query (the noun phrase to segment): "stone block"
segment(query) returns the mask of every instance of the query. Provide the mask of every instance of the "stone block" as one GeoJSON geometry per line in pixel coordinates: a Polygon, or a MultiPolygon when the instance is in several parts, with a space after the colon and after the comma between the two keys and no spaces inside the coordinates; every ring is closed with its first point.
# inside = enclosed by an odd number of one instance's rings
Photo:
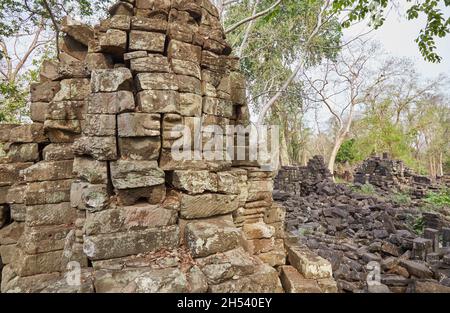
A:
{"type": "Polygon", "coordinates": [[[35,162],[39,160],[39,149],[37,143],[27,143],[25,144],[10,144],[9,150],[7,154],[7,158],[8,162],[17,163],[35,162]]]}
{"type": "Polygon", "coordinates": [[[70,188],[73,180],[58,180],[56,181],[36,182],[28,184],[27,190],[25,194],[25,204],[29,205],[50,204],[70,201],[70,188]]]}
{"type": "Polygon", "coordinates": [[[108,171],[107,162],[103,161],[99,161],[88,157],[76,157],[73,161],[73,172],[75,173],[76,177],[80,179],[88,182],[92,184],[108,184],[108,171]]]}
{"type": "Polygon", "coordinates": [[[18,239],[22,236],[24,229],[24,223],[22,223],[14,222],[0,229],[0,245],[6,245],[15,244],[20,240],[18,239]]]}
{"type": "Polygon", "coordinates": [[[122,55],[126,51],[127,47],[127,32],[122,30],[112,29],[108,29],[105,33],[100,35],[99,41],[99,45],[102,52],[114,55],[122,55]]]}
{"type": "Polygon", "coordinates": [[[200,268],[207,278],[209,284],[218,284],[236,277],[240,277],[253,274],[255,267],[261,263],[247,253],[240,247],[223,253],[214,254],[204,258],[197,258],[196,261],[200,268]]]}
{"type": "Polygon", "coordinates": [[[120,154],[123,157],[133,160],[157,160],[159,157],[161,146],[161,142],[159,137],[125,137],[118,139],[120,154]]]}
{"type": "Polygon", "coordinates": [[[281,267],[281,273],[280,277],[284,290],[288,293],[321,293],[322,291],[319,286],[315,279],[306,279],[292,266],[286,265],[281,267]]]}
{"type": "Polygon", "coordinates": [[[241,233],[233,224],[220,221],[211,222],[196,221],[186,225],[184,237],[187,246],[194,257],[205,257],[213,254],[225,252],[236,248],[240,244],[241,238],[241,233]]]}
{"type": "Polygon", "coordinates": [[[119,137],[144,137],[159,136],[161,127],[159,114],[141,113],[123,113],[118,116],[117,120],[118,126],[118,131],[119,137]]]}
{"type": "Polygon", "coordinates": [[[290,264],[296,268],[304,277],[308,279],[312,279],[327,278],[332,277],[332,268],[330,262],[315,254],[305,247],[301,247],[290,245],[288,245],[287,248],[288,257],[290,264]]]}
{"type": "Polygon", "coordinates": [[[177,75],[176,78],[177,83],[179,92],[187,93],[191,93],[200,95],[202,94],[201,85],[201,81],[195,77],[183,75],[177,75]]]}
{"type": "Polygon", "coordinates": [[[96,159],[100,161],[117,160],[117,154],[116,137],[82,137],[75,140],[73,146],[73,150],[75,155],[84,155],[91,156],[96,159]]]}
{"type": "Polygon", "coordinates": [[[145,187],[149,187],[164,184],[165,180],[164,178],[165,174],[158,166],[157,161],[141,161],[123,160],[119,160],[111,163],[111,169],[112,183],[116,189],[125,189],[145,187]]]}
{"type": "Polygon", "coordinates": [[[100,26],[101,30],[107,31],[109,29],[115,29],[122,30],[126,31],[130,29],[131,25],[131,17],[126,15],[115,15],[100,22],[100,26]]]}
{"type": "Polygon", "coordinates": [[[145,199],[148,203],[153,204],[159,204],[163,202],[166,196],[166,189],[164,184],[156,185],[156,186],[136,188],[117,190],[116,191],[118,203],[121,205],[132,205],[140,201],[145,199]]]}
{"type": "Polygon", "coordinates": [[[75,78],[71,79],[65,79],[60,82],[61,89],[55,95],[52,101],[67,101],[65,100],[74,101],[82,101],[86,99],[90,94],[90,80],[86,78],[75,78]]]}
{"type": "Polygon", "coordinates": [[[70,198],[71,206],[80,210],[85,210],[91,212],[95,212],[103,210],[107,208],[110,201],[108,192],[106,184],[92,184],[80,181],[76,181],[72,183],[70,191],[70,198]]]}
{"type": "Polygon", "coordinates": [[[25,223],[28,227],[41,226],[51,225],[70,224],[74,222],[76,218],[76,209],[71,207],[69,201],[64,203],[39,205],[29,206],[26,209],[26,216],[25,223]]]}
{"type": "Polygon", "coordinates": [[[99,212],[88,214],[84,227],[86,235],[93,235],[132,231],[143,230],[149,228],[151,228],[174,225],[177,221],[177,211],[164,208],[160,206],[141,203],[135,205],[115,208],[106,210],[99,212]]]}
{"type": "Polygon", "coordinates": [[[276,270],[272,267],[266,264],[262,264],[255,268],[255,272],[251,275],[242,277],[224,282],[220,284],[212,285],[209,286],[209,292],[216,293],[279,293],[284,292],[276,270]]]}
{"type": "Polygon", "coordinates": [[[31,84],[30,90],[31,96],[31,101],[34,102],[48,102],[52,101],[55,96],[59,91],[61,87],[60,86],[60,82],[58,81],[45,81],[47,82],[31,84]]]}
{"type": "Polygon", "coordinates": [[[168,47],[168,57],[171,59],[175,59],[191,61],[199,64],[201,60],[201,47],[183,42],[175,40],[170,40],[168,47]]]}
{"type": "Polygon", "coordinates": [[[115,258],[163,249],[172,249],[177,247],[179,242],[179,228],[175,225],[162,228],[152,228],[136,231],[130,231],[118,233],[97,235],[95,236],[86,236],[84,243],[84,253],[92,260],[101,260],[115,258]]]}
{"type": "Polygon", "coordinates": [[[62,270],[62,266],[61,262],[62,258],[62,250],[60,251],[54,251],[45,253],[35,254],[31,255],[25,254],[19,257],[19,262],[16,271],[19,276],[28,276],[47,273],[58,272],[62,270]]]}
{"type": "Polygon", "coordinates": [[[206,194],[194,195],[180,194],[181,203],[180,212],[181,217],[188,219],[192,219],[209,217],[217,215],[221,215],[225,214],[230,213],[238,209],[238,197],[235,195],[209,194],[207,192],[206,194]]]}
{"type": "Polygon", "coordinates": [[[217,175],[208,171],[199,171],[189,170],[185,171],[175,170],[170,175],[168,179],[173,186],[178,189],[185,191],[189,194],[199,194],[208,191],[217,192],[217,175]]]}
{"type": "Polygon", "coordinates": [[[165,45],[165,34],[154,32],[141,31],[135,30],[130,31],[129,44],[129,48],[131,51],[136,50],[141,50],[159,53],[163,53],[165,45]]]}
{"type": "Polygon", "coordinates": [[[54,143],[72,143],[75,139],[79,137],[81,133],[81,124],[79,120],[46,120],[44,123],[44,128],[47,135],[50,141],[54,143]]]}
{"type": "Polygon", "coordinates": [[[83,134],[87,136],[116,136],[116,116],[107,114],[85,114],[85,125],[83,129],[83,134]]]}
{"type": "Polygon", "coordinates": [[[50,161],[69,160],[74,158],[73,150],[72,148],[72,144],[62,143],[54,143],[47,145],[43,150],[43,159],[46,161],[50,161]]]}
{"type": "Polygon", "coordinates": [[[178,112],[183,116],[185,116],[200,117],[202,113],[202,102],[203,100],[201,96],[196,94],[190,93],[180,93],[179,96],[179,105],[178,112]]]}
{"type": "Polygon", "coordinates": [[[84,120],[84,115],[87,109],[87,103],[84,101],[70,101],[64,100],[66,101],[53,101],[48,104],[45,119],[56,120],[84,120]]]}
{"type": "Polygon", "coordinates": [[[44,133],[44,129],[43,124],[37,123],[31,124],[26,124],[15,127],[10,130],[9,136],[9,142],[14,143],[40,143],[44,142],[48,140],[44,133]]]}
{"type": "Polygon", "coordinates": [[[67,16],[62,19],[61,24],[61,31],[69,35],[76,40],[86,46],[87,46],[90,40],[94,38],[94,32],[93,28],[88,25],[82,23],[73,19],[73,18],[67,16]]]}
{"type": "Polygon", "coordinates": [[[95,93],[90,96],[88,108],[87,113],[92,114],[116,114],[127,111],[132,111],[135,109],[135,105],[133,93],[130,91],[121,90],[116,92],[106,93],[95,93]]]}
{"type": "Polygon", "coordinates": [[[141,73],[145,72],[158,73],[170,73],[170,68],[169,63],[167,57],[160,55],[152,54],[144,57],[134,58],[130,60],[130,68],[133,73],[141,73]]]}
{"type": "Polygon", "coordinates": [[[133,81],[133,77],[130,70],[126,68],[116,68],[114,69],[101,69],[92,71],[91,86],[92,92],[114,92],[123,90],[128,91],[132,90],[133,81]]]}
{"type": "MultiPolygon", "coordinates": [[[[9,186],[21,181],[20,172],[20,171],[25,169],[33,165],[33,163],[12,163],[8,164],[0,164],[0,186],[9,186]]],[[[6,193],[4,196],[6,197],[6,193]]]]}
{"type": "Polygon", "coordinates": [[[217,98],[205,97],[203,99],[203,112],[209,114],[217,116],[219,116],[227,118],[231,118],[233,115],[233,107],[232,102],[217,98]]]}
{"type": "Polygon", "coordinates": [[[39,122],[43,123],[45,120],[48,108],[49,103],[45,102],[32,102],[30,105],[30,116],[32,121],[35,122],[39,122]]]}
{"type": "Polygon", "coordinates": [[[140,73],[136,75],[136,86],[139,91],[146,90],[178,90],[178,85],[177,80],[175,75],[170,73],[140,73]]]}
{"type": "Polygon", "coordinates": [[[66,238],[69,233],[73,228],[72,226],[64,225],[52,225],[50,226],[40,226],[26,227],[22,236],[19,241],[20,246],[26,254],[36,254],[49,252],[54,251],[62,250],[65,244],[66,238]]]}
{"type": "Polygon", "coordinates": [[[26,182],[47,181],[57,180],[61,180],[73,178],[73,160],[65,160],[63,161],[45,161],[39,162],[23,170],[22,174],[26,182]]]}
{"type": "Polygon", "coordinates": [[[179,95],[176,91],[168,90],[145,90],[137,93],[137,102],[139,111],[143,112],[152,113],[176,113],[180,111],[179,106],[179,95]]]}
{"type": "Polygon", "coordinates": [[[200,65],[197,63],[191,60],[182,60],[173,58],[170,62],[172,70],[175,74],[190,76],[197,78],[197,79],[201,79],[201,72],[200,65]]]}
{"type": "Polygon", "coordinates": [[[152,32],[166,33],[167,27],[167,21],[159,19],[153,18],[149,18],[141,16],[133,16],[131,22],[131,28],[134,30],[138,30],[152,32]]]}
{"type": "Polygon", "coordinates": [[[261,239],[265,238],[268,239],[273,237],[275,232],[275,231],[274,227],[273,227],[261,222],[257,223],[253,223],[245,224],[244,225],[242,229],[245,239],[261,239]]]}

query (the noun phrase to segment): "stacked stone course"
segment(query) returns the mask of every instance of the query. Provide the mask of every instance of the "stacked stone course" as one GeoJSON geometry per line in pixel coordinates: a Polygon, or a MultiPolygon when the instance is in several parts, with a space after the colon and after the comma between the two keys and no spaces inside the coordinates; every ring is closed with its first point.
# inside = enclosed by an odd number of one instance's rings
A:
{"type": "MultiPolygon", "coordinates": [[[[2,214],[0,236],[0,251],[3,264],[1,291],[8,292],[279,292],[283,290],[275,267],[285,264],[284,231],[284,210],[272,202],[273,173],[261,170],[258,162],[222,160],[176,160],[171,152],[172,145],[187,136],[207,138],[212,135],[209,125],[248,125],[244,77],[239,71],[239,60],[231,55],[216,9],[208,0],[128,0],[119,2],[110,9],[110,16],[93,29],[66,17],[60,26],[65,35],[61,41],[59,61],[46,61],[42,66],[39,83],[31,87],[31,125],[0,125],[0,141],[6,144],[7,156],[0,161],[0,207],[2,214]],[[81,279],[76,285],[69,282],[75,272],[81,279]],[[186,126],[192,132],[174,131],[176,126],[186,126]]],[[[209,152],[225,155],[225,148],[204,146],[192,148],[192,153],[209,152]]],[[[223,141],[236,139],[225,133],[223,141]]]]}

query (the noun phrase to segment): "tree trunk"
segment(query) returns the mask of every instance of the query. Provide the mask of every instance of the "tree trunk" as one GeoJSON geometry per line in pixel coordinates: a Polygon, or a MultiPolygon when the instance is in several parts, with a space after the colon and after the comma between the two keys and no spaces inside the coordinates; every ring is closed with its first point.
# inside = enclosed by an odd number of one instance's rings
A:
{"type": "Polygon", "coordinates": [[[440,177],[444,176],[443,165],[443,153],[441,152],[439,153],[438,166],[438,170],[437,175],[440,177]]]}
{"type": "Polygon", "coordinates": [[[280,160],[281,166],[286,166],[290,165],[290,160],[288,152],[287,142],[286,141],[286,137],[283,130],[280,133],[281,137],[280,154],[280,160]]]}
{"type": "Polygon", "coordinates": [[[333,148],[331,152],[328,164],[328,168],[332,175],[334,176],[334,172],[335,160],[338,152],[340,148],[345,137],[345,134],[340,134],[336,136],[335,142],[333,148]]]}

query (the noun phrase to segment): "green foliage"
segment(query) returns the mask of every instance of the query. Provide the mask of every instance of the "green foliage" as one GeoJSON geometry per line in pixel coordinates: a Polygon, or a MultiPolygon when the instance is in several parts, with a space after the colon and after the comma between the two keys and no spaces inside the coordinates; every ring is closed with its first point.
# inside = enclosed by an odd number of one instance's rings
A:
{"type": "Polygon", "coordinates": [[[344,141],[339,150],[336,156],[336,162],[339,163],[344,164],[348,162],[349,164],[353,164],[355,161],[359,160],[359,152],[356,145],[355,139],[350,139],[345,141],[344,141]]]}
{"type": "Polygon", "coordinates": [[[425,221],[422,216],[416,218],[415,219],[412,226],[414,231],[417,235],[422,235],[423,233],[424,228],[425,224],[425,221]]]}
{"type": "Polygon", "coordinates": [[[0,123],[5,122],[15,122],[19,121],[21,116],[25,116],[28,115],[26,110],[27,98],[28,93],[20,86],[14,83],[0,81],[0,123]]]}
{"type": "MultiPolygon", "coordinates": [[[[436,38],[444,38],[450,31],[450,17],[445,17],[441,7],[445,6],[450,7],[450,0],[406,0],[411,4],[406,12],[408,20],[413,20],[419,18],[420,14],[426,17],[426,24],[421,30],[416,40],[420,51],[425,60],[435,63],[440,62],[442,58],[435,52],[436,48],[435,42],[436,38]]],[[[369,19],[371,25],[376,29],[383,25],[386,13],[395,2],[387,0],[335,0],[333,3],[333,11],[339,12],[345,9],[351,9],[347,19],[343,23],[343,27],[349,27],[353,22],[367,18],[369,19]]]]}
{"type": "Polygon", "coordinates": [[[408,205],[410,204],[412,200],[409,194],[405,192],[397,192],[391,195],[391,200],[395,203],[399,205],[408,205]]]}
{"type": "Polygon", "coordinates": [[[439,208],[441,207],[448,206],[450,207],[450,189],[443,189],[438,192],[429,192],[426,197],[424,201],[428,203],[439,208]]]}
{"type": "Polygon", "coordinates": [[[375,188],[372,184],[366,183],[366,184],[358,186],[352,186],[351,189],[355,192],[356,192],[368,195],[372,195],[376,194],[376,192],[375,188]]]}
{"type": "Polygon", "coordinates": [[[0,36],[9,37],[19,32],[24,33],[29,33],[33,30],[35,25],[42,23],[42,21],[49,21],[52,14],[56,21],[60,21],[62,17],[68,15],[80,17],[80,18],[92,16],[100,11],[104,11],[105,7],[111,4],[112,1],[108,0],[29,0],[25,1],[9,0],[0,0],[0,36]],[[47,10],[45,3],[49,6],[51,13],[47,10]]]}

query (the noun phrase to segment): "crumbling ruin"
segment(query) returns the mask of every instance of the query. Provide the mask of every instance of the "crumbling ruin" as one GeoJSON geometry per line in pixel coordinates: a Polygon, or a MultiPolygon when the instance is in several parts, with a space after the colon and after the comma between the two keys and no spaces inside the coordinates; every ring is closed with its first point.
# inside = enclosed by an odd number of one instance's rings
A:
{"type": "MultiPolygon", "coordinates": [[[[208,135],[208,125],[244,125],[248,123],[244,78],[239,72],[239,60],[232,56],[215,8],[208,0],[128,0],[119,2],[110,9],[110,17],[93,28],[66,18],[60,26],[65,35],[61,42],[58,62],[45,61],[40,73],[40,82],[31,87],[31,125],[0,125],[0,141],[8,155],[0,160],[0,205],[1,211],[0,250],[2,265],[1,292],[275,292],[302,291],[304,284],[312,284],[316,291],[336,291],[329,263],[321,258],[317,258],[320,271],[310,271],[316,256],[294,244],[288,246],[290,266],[286,266],[283,209],[272,204],[273,172],[263,171],[256,161],[208,160],[180,160],[175,158],[171,150],[175,142],[200,135],[208,135]]],[[[223,154],[222,147],[205,147],[191,152],[213,152],[223,154]]]]}
{"type": "MultiPolygon", "coordinates": [[[[331,263],[334,277],[341,292],[450,292],[450,221],[433,212],[425,212],[413,204],[403,205],[391,200],[387,197],[382,198],[378,194],[364,194],[345,185],[334,183],[321,157],[313,157],[305,167],[287,167],[280,170],[275,180],[274,200],[286,208],[286,232],[288,237],[292,236],[300,239],[304,245],[331,263]],[[414,218],[422,218],[424,222],[424,233],[419,237],[411,226],[414,218]]],[[[363,164],[377,164],[373,168],[368,176],[370,181],[386,187],[385,191],[400,185],[394,185],[396,175],[403,177],[404,171],[390,165],[400,163],[394,160],[373,158],[363,164]]],[[[402,183],[408,185],[410,191],[417,195],[416,183],[412,178],[409,182],[405,179],[402,183]]]]}

